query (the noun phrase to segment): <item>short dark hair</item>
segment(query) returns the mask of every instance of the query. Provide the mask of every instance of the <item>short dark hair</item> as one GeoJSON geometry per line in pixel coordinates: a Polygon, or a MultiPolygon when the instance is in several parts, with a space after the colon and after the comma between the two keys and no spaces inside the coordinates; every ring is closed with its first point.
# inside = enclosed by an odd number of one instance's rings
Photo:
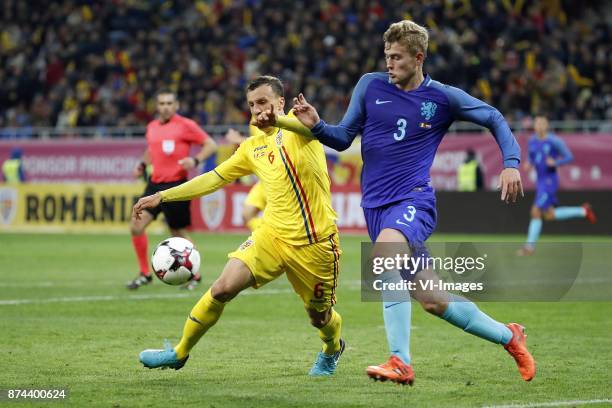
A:
{"type": "Polygon", "coordinates": [[[159,90],[158,90],[155,95],[156,98],[161,95],[164,95],[169,94],[174,96],[175,101],[178,101],[178,96],[176,92],[168,88],[163,88],[159,90]]]}
{"type": "Polygon", "coordinates": [[[256,89],[264,85],[269,85],[272,89],[275,94],[280,97],[284,97],[284,89],[283,84],[279,78],[272,76],[264,75],[266,76],[260,76],[251,81],[248,85],[246,89],[247,93],[256,89]]]}

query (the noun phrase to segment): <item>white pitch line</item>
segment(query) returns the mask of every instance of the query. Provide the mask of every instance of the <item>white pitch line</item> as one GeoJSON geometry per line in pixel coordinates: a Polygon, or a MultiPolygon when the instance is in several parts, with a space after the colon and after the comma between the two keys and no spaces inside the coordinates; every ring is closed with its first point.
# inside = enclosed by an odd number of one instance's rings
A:
{"type": "MultiPolygon", "coordinates": [[[[88,296],[62,297],[34,299],[14,299],[0,300],[0,306],[20,305],[29,304],[62,303],[75,302],[115,301],[120,300],[138,300],[167,299],[184,298],[197,297],[193,293],[176,293],[174,294],[160,294],[138,295],[122,296],[110,295],[88,296]]],[[[269,295],[293,293],[291,289],[265,289],[242,292],[239,296],[258,295],[269,295]]]]}
{"type": "MultiPolygon", "coordinates": [[[[59,287],[57,288],[66,287],[84,287],[115,286],[120,287],[124,285],[121,282],[116,280],[96,281],[82,280],[77,280],[75,281],[43,281],[21,282],[0,282],[0,288],[36,288],[59,287]]],[[[345,280],[347,281],[340,280],[340,286],[359,287],[361,284],[361,280],[345,280]]]]}
{"type": "Polygon", "coordinates": [[[114,286],[122,286],[120,282],[116,281],[86,281],[67,281],[63,282],[59,281],[44,281],[22,282],[0,282],[0,288],[37,288],[44,287],[42,288],[51,287],[71,287],[114,286]]]}
{"type": "MultiPolygon", "coordinates": [[[[97,287],[106,286],[123,287],[122,283],[118,281],[112,281],[69,281],[65,282],[51,281],[23,282],[0,282],[0,288],[45,288],[54,287],[58,288],[71,287],[97,287]]],[[[343,288],[359,288],[361,284],[361,280],[348,280],[346,281],[341,281],[340,284],[343,288]]]]}
{"type": "Polygon", "coordinates": [[[485,406],[482,408],[527,408],[550,407],[577,406],[578,405],[588,405],[595,404],[612,403],[612,399],[593,399],[591,400],[581,400],[559,401],[548,402],[534,403],[521,404],[499,405],[485,406]]]}

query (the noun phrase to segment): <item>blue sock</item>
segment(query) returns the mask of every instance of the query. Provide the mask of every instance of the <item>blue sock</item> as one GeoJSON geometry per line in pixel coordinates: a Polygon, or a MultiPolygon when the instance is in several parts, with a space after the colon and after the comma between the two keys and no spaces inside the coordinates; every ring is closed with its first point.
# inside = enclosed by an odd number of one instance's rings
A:
{"type": "Polygon", "coordinates": [[[564,220],[574,218],[585,218],[586,212],[583,207],[559,207],[554,209],[555,219],[558,220],[564,220]]]}
{"type": "Polygon", "coordinates": [[[403,302],[383,302],[383,313],[388,344],[391,354],[397,356],[406,364],[410,364],[410,340],[411,318],[411,301],[405,301],[403,302]]]}
{"type": "Polygon", "coordinates": [[[471,334],[495,343],[505,345],[512,339],[512,333],[510,329],[504,325],[494,320],[483,312],[472,302],[463,297],[451,294],[451,298],[447,309],[442,316],[443,319],[457,327],[458,327],[471,334]]]}
{"type": "Polygon", "coordinates": [[[541,232],[542,226],[542,220],[538,218],[532,218],[529,225],[528,231],[527,244],[532,246],[536,245],[535,244],[538,240],[541,232]]]}

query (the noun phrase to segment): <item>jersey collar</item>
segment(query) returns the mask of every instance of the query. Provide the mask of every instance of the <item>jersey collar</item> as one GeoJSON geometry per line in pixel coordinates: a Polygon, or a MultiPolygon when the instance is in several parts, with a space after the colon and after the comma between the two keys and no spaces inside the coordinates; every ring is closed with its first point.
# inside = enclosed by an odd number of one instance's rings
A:
{"type": "MultiPolygon", "coordinates": [[[[428,87],[431,83],[433,81],[429,74],[424,73],[424,79],[418,87],[412,90],[408,91],[402,91],[405,92],[413,92],[421,90],[424,88],[428,87]]],[[[387,83],[391,86],[398,88],[391,81],[390,77],[387,77],[387,83]]]]}
{"type": "Polygon", "coordinates": [[[177,119],[178,114],[176,113],[172,115],[167,122],[163,123],[158,119],[159,124],[162,126],[164,126],[172,123],[176,121],[177,119]]]}

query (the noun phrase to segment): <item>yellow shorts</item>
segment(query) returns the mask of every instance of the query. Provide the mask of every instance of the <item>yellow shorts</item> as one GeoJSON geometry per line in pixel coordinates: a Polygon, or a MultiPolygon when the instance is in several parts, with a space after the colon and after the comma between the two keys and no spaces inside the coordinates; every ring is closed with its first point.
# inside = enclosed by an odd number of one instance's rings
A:
{"type": "Polygon", "coordinates": [[[341,252],[337,233],[317,243],[298,246],[288,244],[271,234],[267,226],[262,225],[235,251],[228,254],[228,258],[236,258],[242,261],[248,266],[256,281],[254,288],[258,288],[286,273],[288,279],[295,291],[301,298],[306,308],[321,311],[327,310],[336,303],[336,292],[339,270],[339,263],[341,252]]]}
{"type": "Polygon", "coordinates": [[[255,207],[262,211],[266,208],[266,199],[263,188],[261,182],[257,182],[257,183],[253,185],[248,194],[245,200],[245,204],[247,204],[255,207]]]}

